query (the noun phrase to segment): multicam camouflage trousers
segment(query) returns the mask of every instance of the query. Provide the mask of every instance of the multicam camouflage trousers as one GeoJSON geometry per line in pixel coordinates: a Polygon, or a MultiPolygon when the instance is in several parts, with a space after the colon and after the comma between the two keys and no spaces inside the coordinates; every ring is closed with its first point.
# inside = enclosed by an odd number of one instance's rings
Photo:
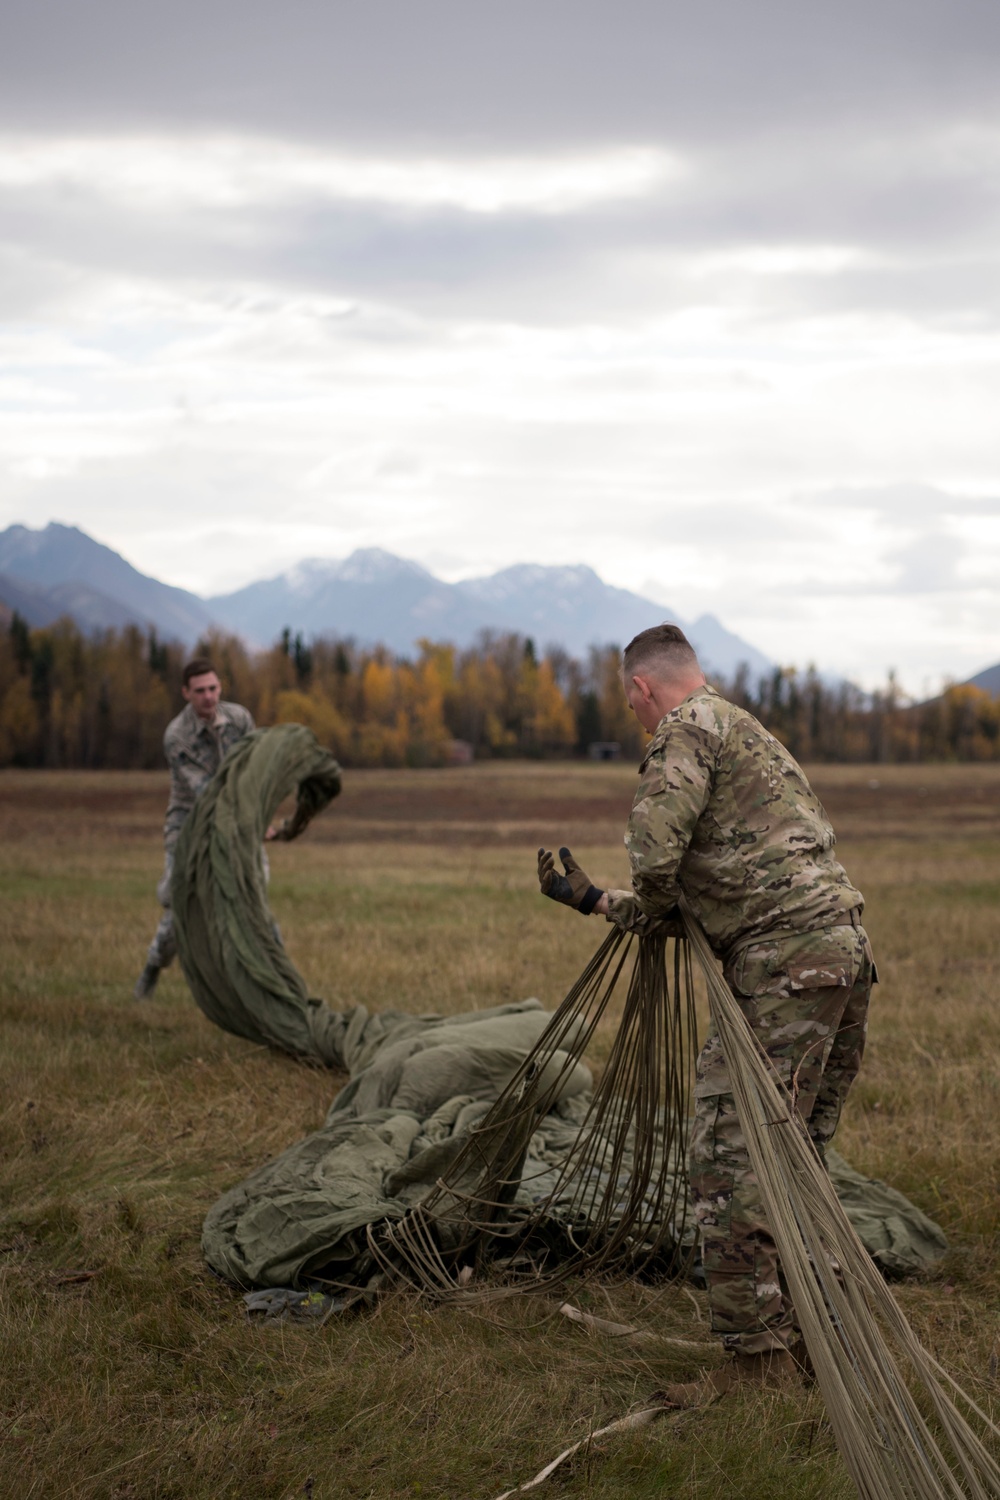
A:
{"type": "MultiPolygon", "coordinates": [[[[750,1024],[787,1087],[821,1154],[833,1137],[845,1098],[859,1070],[864,1049],[870,993],[875,974],[870,945],[861,926],[841,926],[821,932],[763,942],[743,950],[726,969],[726,977],[750,1024]]],[[[789,1345],[796,1336],[795,1320],[740,1126],[717,1034],[710,1034],[699,1058],[690,1163],[691,1188],[700,1231],[713,1331],[723,1335],[725,1344],[748,1354],[789,1345]]]]}

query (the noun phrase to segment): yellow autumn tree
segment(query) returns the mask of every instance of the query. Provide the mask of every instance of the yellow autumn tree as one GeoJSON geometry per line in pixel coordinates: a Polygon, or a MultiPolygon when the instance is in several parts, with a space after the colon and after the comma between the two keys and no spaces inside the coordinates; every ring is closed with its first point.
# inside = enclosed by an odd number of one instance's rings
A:
{"type": "Polygon", "coordinates": [[[534,700],[532,712],[533,738],[538,747],[547,752],[564,752],[572,748],[575,741],[576,731],[574,716],[556,681],[552,667],[547,659],[538,666],[534,687],[534,700]]]}
{"type": "Polygon", "coordinates": [[[349,757],[352,746],[352,737],[349,725],[325,696],[315,690],[306,693],[295,689],[288,689],[277,693],[274,703],[274,724],[301,723],[311,730],[320,744],[331,750],[337,757],[343,759],[349,757]]]}

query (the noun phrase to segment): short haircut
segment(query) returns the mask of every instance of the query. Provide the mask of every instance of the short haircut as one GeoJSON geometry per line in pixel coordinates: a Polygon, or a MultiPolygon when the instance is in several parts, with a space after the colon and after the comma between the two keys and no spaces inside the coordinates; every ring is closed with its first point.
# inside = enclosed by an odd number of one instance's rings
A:
{"type": "Polygon", "coordinates": [[[184,667],[182,676],[183,686],[187,687],[192,679],[210,673],[217,674],[215,666],[209,659],[202,657],[191,659],[184,667]]]}
{"type": "Polygon", "coordinates": [[[657,676],[670,680],[678,679],[701,671],[697,656],[682,630],[676,625],[664,623],[639,632],[625,648],[622,658],[622,676],[627,681],[643,668],[649,670],[657,676]]]}

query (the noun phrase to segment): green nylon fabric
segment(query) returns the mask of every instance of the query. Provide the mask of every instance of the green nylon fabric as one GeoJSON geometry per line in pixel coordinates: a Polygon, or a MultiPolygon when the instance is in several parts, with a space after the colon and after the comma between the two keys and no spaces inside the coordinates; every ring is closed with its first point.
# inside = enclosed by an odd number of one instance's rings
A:
{"type": "MultiPolygon", "coordinates": [[[[341,780],[338,765],[304,726],[284,725],[250,734],[233,748],[189,815],[177,846],[172,896],[181,962],[197,1003],[209,1019],[230,1032],[352,1075],[334,1100],[325,1125],[225,1193],[205,1218],[202,1250],[213,1269],[243,1287],[299,1286],[316,1274],[358,1288],[379,1284],[382,1276],[367,1244],[369,1227],[400,1218],[428,1193],[540,1038],[550,1017],[536,999],[450,1017],[370,1011],[361,1004],[339,1013],[310,995],[274,927],[267,903],[261,848],[263,834],[282,800],[295,791],[298,801],[289,832],[293,836],[338,793],[341,780]]],[[[939,1228],[894,1189],[858,1176],[831,1151],[830,1172],[853,1224],[875,1260],[889,1273],[902,1274],[931,1265],[947,1245],[939,1228]]],[[[585,1116],[591,1082],[590,1070],[581,1062],[567,1074],[559,1099],[532,1136],[515,1205],[547,1197],[585,1116]]],[[[556,1250],[566,1229],[553,1202],[545,1250],[556,1250]]],[[[671,1228],[675,1245],[692,1244],[695,1225],[682,1214],[671,1228]]],[[[549,1066],[561,1068],[562,1053],[549,1066]]]]}
{"type": "Polygon", "coordinates": [[[250,733],[234,746],[196,802],[183,827],[177,843],[171,893],[179,957],[194,998],[208,1018],[227,1031],[319,1063],[341,1067],[344,1024],[322,1001],[310,999],[303,979],[283,949],[268,908],[262,850],[263,835],[281,802],[294,791],[297,799],[289,833],[293,837],[340,792],[340,768],[305,726],[290,724],[250,733]]]}
{"type": "MultiPolygon", "coordinates": [[[[222,1196],[205,1218],[202,1243],[206,1260],[217,1272],[243,1287],[301,1286],[314,1276],[360,1288],[380,1286],[383,1278],[368,1246],[367,1227],[397,1219],[422,1200],[446,1172],[469,1132],[484,1116],[492,1099],[458,1091],[464,1081],[484,1073],[481,1049],[474,1045],[475,1026],[470,1024],[468,1048],[444,1047],[438,1086],[450,1068],[455,1092],[426,1114],[400,1107],[370,1088],[370,1107],[358,1112],[335,1101],[324,1127],[292,1146],[222,1196]]],[[[875,1261],[887,1274],[904,1275],[927,1269],[943,1255],[948,1245],[940,1228],[895,1189],[857,1173],[832,1150],[827,1157],[833,1183],[858,1234],[875,1261]]],[[[515,1206],[545,1198],[557,1182],[560,1164],[575,1141],[590,1095],[584,1091],[560,1099],[555,1111],[541,1120],[530,1142],[515,1206]]],[[[550,1205],[549,1221],[534,1248],[557,1253],[565,1229],[558,1200],[550,1205]]],[[[510,1075],[515,1054],[519,1062],[535,1043],[537,1028],[525,1027],[520,1048],[503,1048],[496,1076],[510,1075]]],[[[695,1225],[689,1208],[672,1226],[669,1246],[687,1248],[695,1242],[695,1225]]],[[[511,1016],[511,1038],[517,1022],[531,1015],[511,1016]]],[[[630,1155],[623,1162],[623,1175],[628,1175],[630,1155]]],[[[594,1183],[595,1198],[606,1185],[594,1183]]]]}

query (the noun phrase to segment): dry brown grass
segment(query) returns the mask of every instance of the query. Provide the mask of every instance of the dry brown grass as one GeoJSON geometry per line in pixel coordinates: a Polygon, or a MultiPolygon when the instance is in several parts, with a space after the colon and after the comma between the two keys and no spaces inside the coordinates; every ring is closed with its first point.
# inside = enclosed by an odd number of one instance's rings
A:
{"type": "MultiPolygon", "coordinates": [[[[178,974],[168,974],[154,1004],[136,1006],[129,992],[157,915],[153,894],[166,783],[162,775],[7,773],[0,776],[3,1065],[0,1098],[0,1362],[3,1410],[0,1493],[19,1497],[403,1497],[486,1500],[533,1473],[562,1447],[692,1367],[683,1354],[641,1355],[553,1319],[531,1298],[481,1317],[397,1297],[363,1317],[312,1328],[248,1325],[239,1298],[205,1271],[197,1248],[202,1214],[220,1191],[320,1122],[339,1080],[219,1033],[195,1009],[178,974]]],[[[954,1247],[940,1273],[899,1293],[926,1342],[982,1402],[996,1405],[1000,1293],[997,1140],[1000,1072],[1000,767],[818,769],[814,778],[836,822],[845,863],[864,892],[881,975],[865,1069],[838,1143],[858,1166],[896,1182],[945,1225],[954,1247]]],[[[539,899],[532,878],[537,843],[569,842],[599,884],[625,880],[621,833],[635,777],[629,767],[502,765],[447,772],[351,772],[342,798],[299,844],[274,851],[273,903],[290,949],[315,991],[331,1001],[449,1012],[533,994],[554,1005],[604,931],[539,899]]],[[[849,1494],[815,1394],[746,1401],[662,1421],[572,1465],[547,1491],[564,1496],[835,1497],[849,1494]]],[[[622,1286],[585,1293],[596,1312],[690,1338],[704,1332],[702,1301],[684,1289],[622,1286]]]]}

